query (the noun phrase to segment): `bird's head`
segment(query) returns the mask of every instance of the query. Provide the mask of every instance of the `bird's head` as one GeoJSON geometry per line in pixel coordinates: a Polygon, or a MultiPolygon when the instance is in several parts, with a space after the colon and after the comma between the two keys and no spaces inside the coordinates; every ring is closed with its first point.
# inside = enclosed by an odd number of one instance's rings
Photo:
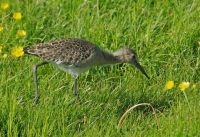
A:
{"type": "Polygon", "coordinates": [[[136,52],[132,49],[128,48],[124,48],[120,49],[113,53],[113,55],[117,58],[122,62],[124,63],[128,63],[136,67],[137,68],[149,79],[149,77],[144,69],[139,63],[138,61],[136,52]]]}

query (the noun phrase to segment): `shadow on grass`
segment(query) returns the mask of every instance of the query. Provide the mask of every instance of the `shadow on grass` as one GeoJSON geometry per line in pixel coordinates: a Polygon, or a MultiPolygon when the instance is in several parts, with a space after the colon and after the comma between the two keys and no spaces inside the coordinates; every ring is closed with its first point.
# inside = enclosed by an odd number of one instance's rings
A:
{"type": "MultiPolygon", "coordinates": [[[[181,100],[179,99],[183,97],[179,95],[181,94],[180,93],[174,92],[166,93],[161,93],[160,96],[155,97],[155,96],[151,94],[145,95],[144,94],[134,98],[127,95],[123,93],[122,92],[123,96],[122,95],[118,96],[120,101],[123,102],[119,107],[118,105],[117,113],[119,116],[119,117],[123,115],[125,111],[129,109],[131,107],[137,104],[143,103],[147,103],[151,104],[158,113],[161,113],[169,111],[171,107],[176,106],[177,100],[181,100]]],[[[134,109],[135,114],[136,113],[141,113],[141,112],[146,115],[152,114],[152,110],[150,107],[146,106],[141,106],[134,109]]]]}

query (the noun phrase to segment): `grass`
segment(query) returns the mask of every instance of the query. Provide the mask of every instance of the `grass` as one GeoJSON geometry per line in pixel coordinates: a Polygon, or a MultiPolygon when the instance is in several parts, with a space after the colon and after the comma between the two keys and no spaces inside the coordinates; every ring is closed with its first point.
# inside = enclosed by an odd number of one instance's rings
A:
{"type": "Polygon", "coordinates": [[[8,136],[12,137],[17,136],[84,136],[151,136],[181,136],[196,137],[200,135],[199,102],[200,46],[198,43],[200,40],[200,2],[197,0],[174,1],[134,0],[120,0],[116,1],[102,0],[86,0],[66,1],[62,0],[16,1],[7,0],[10,6],[6,11],[0,10],[0,24],[5,28],[0,34],[0,45],[3,45],[0,61],[0,136],[8,136]],[[117,65],[93,68],[88,72],[82,75],[79,80],[81,101],[78,103],[71,93],[72,81],[70,76],[50,65],[45,66],[39,69],[41,99],[39,104],[35,106],[32,99],[34,88],[32,74],[32,65],[40,61],[40,59],[30,56],[25,56],[18,58],[10,57],[10,52],[13,47],[20,45],[24,47],[41,42],[45,42],[70,37],[76,37],[86,39],[98,45],[103,49],[113,51],[124,46],[132,47],[137,51],[140,61],[152,79],[148,80],[137,70],[128,65],[117,65]],[[124,121],[120,130],[116,129],[120,118],[127,109],[139,103],[150,103],[157,111],[157,115],[159,122],[159,129],[158,129],[151,109],[147,107],[140,107],[131,112],[124,121]],[[196,89],[189,88],[183,92],[178,89],[178,84],[183,81],[188,81],[191,83],[197,83],[196,89]],[[175,80],[175,88],[165,91],[164,87],[167,80],[175,80]],[[23,18],[18,21],[12,20],[12,14],[17,11],[21,11],[23,18]],[[27,32],[27,36],[23,38],[16,37],[16,33],[18,29],[23,29],[27,32]],[[4,53],[8,54],[8,58],[3,58],[4,53]]]}

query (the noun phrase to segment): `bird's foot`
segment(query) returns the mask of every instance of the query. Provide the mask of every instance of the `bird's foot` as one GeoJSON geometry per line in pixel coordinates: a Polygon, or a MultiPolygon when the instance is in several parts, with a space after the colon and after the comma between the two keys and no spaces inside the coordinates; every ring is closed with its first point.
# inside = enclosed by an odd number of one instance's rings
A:
{"type": "Polygon", "coordinates": [[[76,101],[80,102],[80,98],[79,93],[75,92],[73,93],[76,99],[76,101]]]}
{"type": "Polygon", "coordinates": [[[39,103],[40,96],[39,95],[35,95],[33,101],[34,105],[35,105],[39,103]]]}

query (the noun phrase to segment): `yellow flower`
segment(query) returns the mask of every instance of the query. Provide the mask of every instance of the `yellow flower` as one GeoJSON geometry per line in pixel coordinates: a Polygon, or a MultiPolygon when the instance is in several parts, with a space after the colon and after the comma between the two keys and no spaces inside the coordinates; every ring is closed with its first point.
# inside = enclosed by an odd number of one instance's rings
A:
{"type": "Polygon", "coordinates": [[[24,30],[18,30],[17,32],[17,36],[22,37],[26,36],[26,31],[24,30]]]}
{"type": "Polygon", "coordinates": [[[16,12],[14,13],[13,14],[13,18],[16,20],[21,20],[22,16],[21,12],[16,12]]]}
{"type": "Polygon", "coordinates": [[[9,8],[9,4],[5,2],[3,3],[1,3],[1,9],[4,10],[5,10],[9,8]]]}
{"type": "Polygon", "coordinates": [[[8,55],[7,54],[3,54],[2,58],[3,56],[3,58],[7,58],[8,55]]]}
{"type": "Polygon", "coordinates": [[[0,32],[2,32],[4,28],[2,28],[4,27],[0,25],[0,32]]]}
{"type": "Polygon", "coordinates": [[[165,85],[165,89],[168,90],[173,88],[174,86],[174,81],[167,81],[165,85]]]}
{"type": "Polygon", "coordinates": [[[184,91],[188,88],[189,88],[190,83],[188,82],[181,82],[179,85],[180,90],[183,91],[184,91]]]}
{"type": "Polygon", "coordinates": [[[14,47],[13,49],[12,47],[11,54],[11,55],[15,57],[19,57],[24,55],[23,48],[24,47],[14,47]]]}

